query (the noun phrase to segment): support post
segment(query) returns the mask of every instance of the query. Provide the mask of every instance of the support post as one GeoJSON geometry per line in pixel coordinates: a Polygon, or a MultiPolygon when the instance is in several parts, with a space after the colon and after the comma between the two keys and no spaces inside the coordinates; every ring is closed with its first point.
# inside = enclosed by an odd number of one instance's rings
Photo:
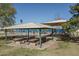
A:
{"type": "Polygon", "coordinates": [[[28,41],[27,39],[28,45],[30,44],[29,39],[29,28],[28,30],[28,41]]]}
{"type": "MultiPolygon", "coordinates": [[[[14,35],[13,34],[13,29],[10,29],[11,35],[14,35]]],[[[12,40],[12,36],[10,38],[10,40],[12,40]]]]}
{"type": "Polygon", "coordinates": [[[7,29],[4,29],[5,34],[5,38],[7,41],[7,29]]]}
{"type": "Polygon", "coordinates": [[[40,49],[42,46],[42,42],[41,33],[41,29],[39,29],[39,37],[40,49]]]}
{"type": "Polygon", "coordinates": [[[53,39],[53,28],[52,30],[52,41],[53,39]]]}

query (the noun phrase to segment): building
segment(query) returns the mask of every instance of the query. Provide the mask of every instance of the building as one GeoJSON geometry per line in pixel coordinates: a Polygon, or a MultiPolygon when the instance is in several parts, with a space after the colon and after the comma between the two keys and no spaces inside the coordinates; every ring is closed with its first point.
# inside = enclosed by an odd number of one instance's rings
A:
{"type": "Polygon", "coordinates": [[[53,26],[55,28],[54,32],[59,33],[63,32],[64,31],[62,27],[62,24],[67,23],[65,22],[69,21],[61,18],[57,18],[54,20],[49,22],[45,22],[42,24],[53,26]]]}

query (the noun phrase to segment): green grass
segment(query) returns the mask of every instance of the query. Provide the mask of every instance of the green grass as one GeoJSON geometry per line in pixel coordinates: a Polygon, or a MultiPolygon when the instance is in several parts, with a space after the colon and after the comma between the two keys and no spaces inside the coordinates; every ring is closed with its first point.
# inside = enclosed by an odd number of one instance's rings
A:
{"type": "Polygon", "coordinates": [[[60,48],[61,49],[65,49],[71,47],[69,45],[71,44],[68,42],[59,42],[58,45],[59,46],[58,49],[60,48]]]}
{"type": "Polygon", "coordinates": [[[4,40],[0,40],[0,55],[3,56],[51,56],[56,55],[54,56],[59,56],[63,55],[66,56],[79,55],[79,45],[75,43],[67,42],[59,41],[61,42],[58,41],[57,45],[58,43],[58,47],[54,48],[50,47],[52,48],[48,48],[43,50],[35,49],[23,48],[19,48],[15,47],[17,48],[8,46],[5,44],[10,43],[4,40]]]}
{"type": "Polygon", "coordinates": [[[34,56],[39,55],[41,54],[43,50],[34,49],[24,48],[17,48],[6,45],[8,43],[10,43],[5,40],[0,40],[0,55],[3,56],[31,56],[36,55],[34,56]]]}
{"type": "Polygon", "coordinates": [[[6,56],[4,55],[9,56],[34,56],[35,54],[35,56],[40,54],[40,51],[39,50],[35,50],[31,49],[33,50],[29,49],[22,48],[18,48],[16,49],[8,50],[4,53],[0,54],[2,55],[6,56]]]}

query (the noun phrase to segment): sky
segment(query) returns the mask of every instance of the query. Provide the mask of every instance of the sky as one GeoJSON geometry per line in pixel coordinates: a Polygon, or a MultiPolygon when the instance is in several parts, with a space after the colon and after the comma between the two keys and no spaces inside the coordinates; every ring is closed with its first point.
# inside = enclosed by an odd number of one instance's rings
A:
{"type": "Polygon", "coordinates": [[[16,23],[19,24],[20,23],[20,19],[24,20],[23,21],[23,23],[33,22],[36,23],[41,23],[45,22],[52,21],[57,17],[61,17],[63,19],[69,20],[67,19],[71,18],[72,14],[70,14],[69,9],[70,11],[70,6],[73,4],[65,3],[42,3],[44,4],[39,3],[33,4],[35,3],[15,3],[14,2],[13,7],[16,8],[16,14],[15,15],[16,19],[16,23]]]}

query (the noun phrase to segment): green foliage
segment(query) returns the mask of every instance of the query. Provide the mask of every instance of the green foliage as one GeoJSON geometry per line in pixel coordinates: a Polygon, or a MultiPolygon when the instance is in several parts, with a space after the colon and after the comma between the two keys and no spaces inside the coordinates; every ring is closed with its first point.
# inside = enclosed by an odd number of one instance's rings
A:
{"type": "Polygon", "coordinates": [[[70,14],[71,12],[74,16],[75,15],[79,13],[79,3],[75,4],[74,6],[70,6],[70,14]]]}
{"type": "Polygon", "coordinates": [[[9,26],[14,24],[15,22],[15,16],[14,16],[16,12],[15,8],[11,5],[13,4],[6,3],[4,4],[0,4],[0,21],[2,26],[4,27],[5,26],[9,26]]]}
{"type": "Polygon", "coordinates": [[[63,24],[62,23],[63,28],[67,31],[71,31],[72,29],[75,30],[79,28],[79,4],[78,3],[72,6],[70,6],[70,13],[74,16],[71,17],[67,23],[63,24]]]}
{"type": "Polygon", "coordinates": [[[69,25],[70,25],[67,21],[67,23],[62,24],[63,29],[67,31],[68,33],[69,29],[69,25]]]}

